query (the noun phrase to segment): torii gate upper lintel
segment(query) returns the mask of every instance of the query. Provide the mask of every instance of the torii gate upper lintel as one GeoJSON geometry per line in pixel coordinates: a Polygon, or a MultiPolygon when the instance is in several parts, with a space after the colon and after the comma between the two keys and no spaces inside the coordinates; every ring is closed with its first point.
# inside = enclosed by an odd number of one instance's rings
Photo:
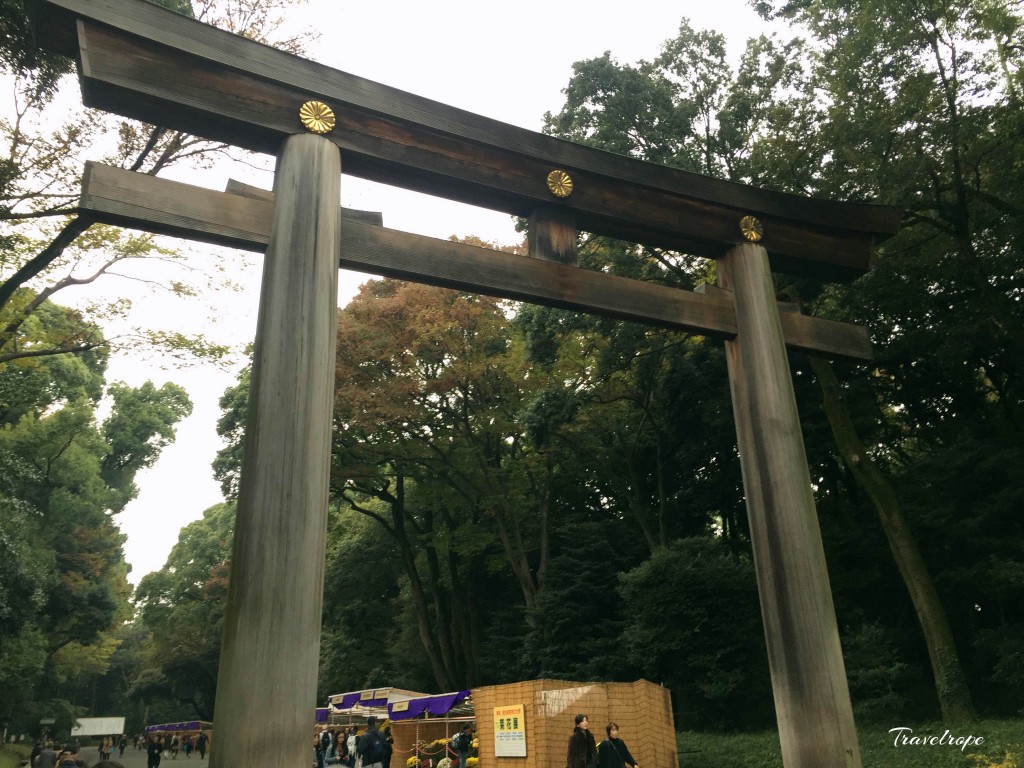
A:
{"type": "Polygon", "coordinates": [[[327,137],[343,151],[346,173],[528,218],[540,206],[571,215],[580,230],[714,258],[740,239],[739,220],[746,215],[756,216],[770,235],[772,265],[775,270],[836,280],[852,279],[869,270],[873,245],[897,230],[903,213],[892,207],[834,202],[763,190],[618,155],[515,127],[360,78],[220,30],[139,0],[33,0],[40,43],[79,60],[84,103],[122,115],[274,155],[285,138],[300,129],[295,116],[300,104],[316,98],[333,108],[338,122],[327,137]],[[573,181],[573,194],[564,198],[553,196],[546,177],[554,169],[566,169],[573,181]]]}
{"type": "Polygon", "coordinates": [[[333,386],[337,266],[341,263],[393,275],[714,334],[725,339],[733,403],[784,763],[789,767],[860,766],[856,735],[785,346],[864,359],[871,355],[864,330],[778,311],[770,270],[845,281],[869,270],[873,245],[896,231],[902,215],[899,209],[801,198],[716,180],[536,134],[358,78],[202,24],[141,0],[30,0],[39,43],[78,60],[84,103],[133,118],[278,156],[273,203],[206,191],[93,165],[87,172],[82,209],[101,220],[256,249],[267,247],[215,718],[218,731],[235,734],[231,749],[212,750],[213,768],[309,764],[307,713],[315,693],[322,583],[333,386]],[[357,215],[340,213],[339,179],[342,172],[530,218],[531,260],[389,231],[357,215]],[[595,274],[574,267],[577,229],[720,259],[720,288],[701,296],[595,274]],[[298,110],[311,102],[333,112],[330,132],[302,133],[298,110]]]}

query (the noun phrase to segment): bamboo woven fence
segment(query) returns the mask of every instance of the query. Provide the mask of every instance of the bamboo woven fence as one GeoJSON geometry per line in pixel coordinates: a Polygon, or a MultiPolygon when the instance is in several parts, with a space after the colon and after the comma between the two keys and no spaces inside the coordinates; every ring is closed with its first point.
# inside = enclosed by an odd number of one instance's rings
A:
{"type": "MultiPolygon", "coordinates": [[[[586,714],[597,743],[605,737],[605,726],[610,720],[619,724],[620,736],[641,768],[677,768],[678,764],[674,724],[669,693],[667,689],[644,680],[628,683],[582,683],[547,679],[476,688],[472,692],[479,745],[480,768],[565,768],[568,742],[572,733],[575,714],[586,714]],[[494,708],[523,704],[524,710],[527,755],[523,757],[496,757],[494,708]]],[[[453,726],[452,736],[460,726],[453,726]]]]}

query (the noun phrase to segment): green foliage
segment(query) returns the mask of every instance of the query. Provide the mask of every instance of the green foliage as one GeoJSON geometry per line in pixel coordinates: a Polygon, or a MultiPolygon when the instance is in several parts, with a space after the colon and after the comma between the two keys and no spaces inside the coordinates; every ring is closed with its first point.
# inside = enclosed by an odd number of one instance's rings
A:
{"type": "MultiPolygon", "coordinates": [[[[130,294],[84,307],[75,327],[60,333],[51,323],[42,323],[50,335],[42,335],[33,320],[42,303],[67,287],[88,285],[113,273],[128,276],[153,290],[185,298],[233,287],[216,255],[203,254],[201,264],[160,245],[153,236],[133,234],[77,216],[81,171],[85,159],[99,159],[109,165],[154,175],[177,163],[207,168],[216,154],[233,151],[229,147],[160,127],[113,119],[95,110],[54,111],[50,102],[63,77],[73,69],[73,61],[45,53],[33,44],[24,0],[1,0],[0,5],[0,71],[16,76],[0,125],[0,345],[0,362],[44,355],[83,354],[102,345],[137,353],[141,350],[156,352],[165,358],[222,360],[231,347],[197,334],[187,335],[176,329],[137,327],[122,335],[101,334],[95,326],[115,319],[132,321],[130,294]],[[146,273],[131,274],[132,267],[144,259],[148,266],[146,273]]],[[[283,14],[293,0],[202,0],[194,5],[188,0],[150,0],[158,5],[261,42],[277,42],[280,47],[299,54],[312,35],[309,31],[274,41],[283,14]]]]}
{"type": "Polygon", "coordinates": [[[184,527],[163,568],[142,578],[136,592],[135,601],[148,638],[141,651],[143,664],[136,671],[128,694],[133,700],[150,705],[165,705],[172,720],[193,718],[212,720],[215,700],[217,668],[227,593],[235,515],[235,504],[218,504],[204,511],[203,518],[184,527]]]}
{"type": "Polygon", "coordinates": [[[25,760],[28,760],[31,754],[31,747],[27,744],[20,744],[13,743],[0,746],[0,768],[17,768],[22,765],[25,760]]]}
{"type": "Polygon", "coordinates": [[[114,404],[114,411],[104,424],[104,437],[111,450],[103,462],[102,473],[105,480],[113,486],[124,487],[126,478],[133,477],[140,470],[152,465],[164,447],[173,442],[175,434],[173,425],[192,413],[192,405],[184,389],[172,383],[165,383],[159,390],[149,381],[136,390],[121,384],[113,384],[106,389],[114,404]]]}
{"type": "Polygon", "coordinates": [[[329,523],[322,628],[320,674],[318,701],[324,701],[329,694],[378,686],[391,685],[420,690],[407,684],[410,661],[418,656],[415,647],[409,656],[396,653],[394,637],[399,631],[393,618],[398,609],[401,567],[393,542],[371,519],[347,507],[331,508],[329,523]],[[372,566],[373,579],[366,579],[366,569],[372,566]]]}
{"type": "Polygon", "coordinates": [[[551,467],[524,437],[522,425],[515,420],[529,391],[544,384],[540,376],[530,376],[499,304],[493,300],[392,281],[369,282],[339,316],[333,493],[352,507],[378,522],[395,542],[414,605],[417,630],[440,689],[462,686],[479,678],[472,614],[482,609],[484,593],[496,560],[510,567],[529,603],[538,590],[539,550],[547,536],[543,489],[550,479],[551,467]]]}
{"type": "Polygon", "coordinates": [[[73,69],[73,61],[64,57],[42,51],[35,46],[25,8],[24,0],[0,0],[0,65],[0,72],[20,74],[31,78],[31,87],[35,92],[46,95],[52,95],[56,88],[58,80],[73,69]]]}
{"type": "Polygon", "coordinates": [[[628,614],[622,637],[624,656],[639,660],[643,677],[663,682],[673,693],[676,708],[682,710],[681,723],[722,728],[765,722],[771,717],[771,696],[753,566],[748,559],[732,552],[722,542],[698,537],[675,542],[671,547],[657,551],[641,565],[622,575],[619,591],[628,614]]]}
{"type": "Polygon", "coordinates": [[[629,547],[628,531],[611,523],[568,519],[563,522],[555,543],[557,554],[552,558],[545,578],[547,585],[527,614],[529,630],[523,641],[524,666],[522,678],[542,678],[593,680],[618,680],[635,679],[635,655],[620,644],[623,627],[628,621],[632,607],[629,602],[619,600],[615,592],[618,571],[635,557],[635,547],[629,547]]]}
{"type": "MultiPolygon", "coordinates": [[[[29,702],[47,708],[55,690],[61,690],[69,700],[84,682],[105,674],[120,642],[117,629],[129,617],[127,571],[122,548],[123,538],[111,517],[135,494],[134,473],[153,462],[173,435],[173,425],[192,408],[183,390],[169,383],[159,390],[149,382],[136,390],[119,384],[109,389],[111,407],[106,422],[97,423],[97,410],[104,387],[102,354],[47,356],[0,363],[0,565],[0,712],[23,711],[29,702]]],[[[67,320],[67,310],[44,302],[28,327],[53,319],[55,325],[67,320]]],[[[20,726],[33,733],[38,721],[20,726]]]]}
{"type": "Polygon", "coordinates": [[[847,630],[843,635],[844,660],[856,719],[860,723],[898,722],[907,701],[899,692],[901,679],[908,665],[900,661],[888,630],[878,623],[862,625],[855,631],[847,630]]]}
{"type": "MultiPolygon", "coordinates": [[[[679,766],[687,768],[783,768],[778,734],[772,731],[732,734],[708,733],[687,729],[677,733],[677,748],[679,756],[679,766]]],[[[681,722],[677,716],[677,726],[681,722]]]]}
{"type": "Polygon", "coordinates": [[[237,384],[226,390],[219,400],[221,414],[217,424],[217,433],[227,445],[218,451],[213,464],[214,477],[220,482],[224,498],[228,500],[237,500],[244,444],[244,432],[251,378],[251,365],[247,365],[239,374],[237,384]]]}
{"type": "MultiPolygon", "coordinates": [[[[858,739],[864,768],[1010,768],[1020,765],[1022,751],[1020,720],[980,720],[967,728],[952,731],[954,737],[970,735],[984,737],[984,745],[972,745],[963,751],[954,745],[896,746],[888,729],[907,725],[899,721],[858,728],[858,739]]],[[[685,730],[677,735],[680,768],[783,768],[778,736],[775,731],[741,734],[714,734],[685,730]]],[[[938,723],[916,723],[911,726],[914,734],[941,737],[948,728],[938,723]]]]}

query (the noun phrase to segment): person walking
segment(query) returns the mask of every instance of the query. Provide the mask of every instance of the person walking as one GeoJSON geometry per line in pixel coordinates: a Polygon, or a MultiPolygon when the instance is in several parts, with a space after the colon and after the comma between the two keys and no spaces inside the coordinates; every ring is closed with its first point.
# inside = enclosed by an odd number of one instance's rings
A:
{"type": "Polygon", "coordinates": [[[360,759],[362,768],[383,768],[383,763],[386,753],[386,749],[383,737],[377,726],[377,718],[372,715],[367,718],[367,726],[365,732],[357,739],[357,752],[360,759]]]}
{"type": "Polygon", "coordinates": [[[206,756],[207,746],[209,738],[204,731],[199,733],[198,737],[196,739],[196,749],[199,754],[200,759],[205,759],[206,756]]]}
{"type": "Polygon", "coordinates": [[[471,727],[468,723],[463,725],[462,730],[452,738],[452,747],[458,756],[458,768],[465,768],[472,748],[472,738],[471,727]]]}
{"type": "Polygon", "coordinates": [[[384,753],[382,765],[382,768],[390,768],[392,758],[394,749],[394,738],[392,734],[390,726],[388,726],[383,731],[382,737],[384,742],[384,753]]]}
{"type": "Polygon", "coordinates": [[[159,768],[161,758],[161,754],[163,746],[159,737],[150,737],[147,747],[147,768],[159,768]]]}
{"type": "Polygon", "coordinates": [[[589,718],[584,714],[578,714],[575,718],[575,727],[569,741],[566,762],[567,768],[596,768],[597,749],[594,736],[589,729],[589,718]]]}
{"type": "Polygon", "coordinates": [[[33,768],[54,768],[58,757],[58,753],[50,743],[46,743],[40,750],[33,762],[33,768]]]}
{"type": "Polygon", "coordinates": [[[606,726],[607,738],[598,745],[598,754],[599,768],[639,768],[637,761],[633,758],[625,744],[619,737],[619,727],[617,723],[609,722],[606,726]]]}
{"type": "Polygon", "coordinates": [[[348,768],[355,768],[357,760],[357,750],[358,732],[356,726],[351,726],[346,732],[345,738],[346,740],[346,748],[348,759],[346,764],[348,768]]]}

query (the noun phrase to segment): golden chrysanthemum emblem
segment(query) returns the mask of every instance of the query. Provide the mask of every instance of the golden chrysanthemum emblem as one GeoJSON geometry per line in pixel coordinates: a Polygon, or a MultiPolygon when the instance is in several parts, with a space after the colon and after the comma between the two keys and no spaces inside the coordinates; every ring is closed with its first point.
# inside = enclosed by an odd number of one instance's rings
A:
{"type": "Polygon", "coordinates": [[[563,170],[559,169],[554,169],[547,176],[547,185],[552,194],[557,197],[564,198],[568,197],[573,191],[573,181],[569,174],[563,170]]]}
{"type": "Polygon", "coordinates": [[[319,101],[310,100],[304,103],[299,110],[299,117],[304,127],[311,132],[319,134],[325,134],[332,130],[336,122],[334,113],[327,105],[319,101]]]}
{"type": "Polygon", "coordinates": [[[756,217],[748,215],[743,217],[740,222],[740,229],[743,236],[749,242],[758,242],[763,238],[764,230],[762,223],[756,217]]]}

